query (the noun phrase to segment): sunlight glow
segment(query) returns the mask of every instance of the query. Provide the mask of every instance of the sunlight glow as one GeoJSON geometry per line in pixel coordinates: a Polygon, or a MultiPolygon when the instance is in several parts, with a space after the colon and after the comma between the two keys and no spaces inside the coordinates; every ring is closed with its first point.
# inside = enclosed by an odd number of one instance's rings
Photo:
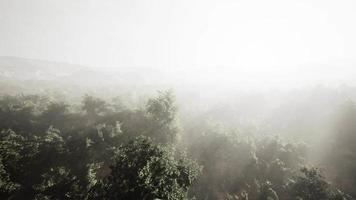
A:
{"type": "Polygon", "coordinates": [[[0,36],[1,40],[0,55],[23,57],[72,63],[95,67],[99,69],[121,70],[130,67],[140,69],[156,70],[167,73],[176,81],[199,82],[207,82],[248,83],[256,86],[277,85],[298,85],[306,83],[318,84],[351,83],[353,79],[356,50],[356,28],[353,24],[356,19],[355,10],[356,6],[354,1],[323,1],[319,0],[307,1],[294,0],[288,1],[277,0],[269,1],[258,0],[248,1],[236,1],[230,0],[214,1],[210,0],[154,1],[137,0],[133,1],[117,1],[112,0],[99,3],[93,0],[69,1],[55,1],[37,0],[29,2],[19,0],[13,1],[5,0],[0,2],[0,36]]]}

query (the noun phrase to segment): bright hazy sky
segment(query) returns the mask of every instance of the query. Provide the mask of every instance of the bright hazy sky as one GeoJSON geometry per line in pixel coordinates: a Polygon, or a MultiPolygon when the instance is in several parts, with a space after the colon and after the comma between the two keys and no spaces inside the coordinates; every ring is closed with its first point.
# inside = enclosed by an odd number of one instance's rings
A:
{"type": "Polygon", "coordinates": [[[235,79],[274,81],[282,82],[293,78],[301,81],[322,80],[335,80],[342,81],[356,78],[356,37],[356,1],[352,0],[278,0],[168,0],[0,0],[0,55],[40,59],[116,69],[127,67],[180,71],[186,73],[190,70],[197,74],[206,73],[223,80],[225,75],[235,79]]]}

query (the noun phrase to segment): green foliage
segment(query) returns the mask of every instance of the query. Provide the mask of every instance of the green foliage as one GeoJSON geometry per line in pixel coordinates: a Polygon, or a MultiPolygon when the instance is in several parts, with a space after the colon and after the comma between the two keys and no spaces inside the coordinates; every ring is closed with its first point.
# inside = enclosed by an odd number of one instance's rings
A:
{"type": "MultiPolygon", "coordinates": [[[[185,198],[189,187],[198,174],[199,168],[196,163],[181,155],[176,154],[172,147],[153,144],[150,139],[138,139],[134,142],[128,143],[133,137],[145,134],[152,137],[156,142],[173,143],[172,135],[176,134],[175,114],[174,103],[171,94],[163,96],[149,102],[147,110],[139,111],[122,111],[118,112],[110,111],[105,101],[89,96],[85,96],[82,103],[82,108],[86,114],[77,113],[69,106],[63,103],[46,101],[39,103],[38,98],[12,97],[6,97],[0,101],[1,108],[0,117],[5,120],[0,121],[0,125],[2,129],[0,147],[0,198],[5,199],[86,199],[88,191],[95,191],[110,180],[116,182],[109,177],[126,177],[127,184],[124,189],[130,191],[136,189],[135,183],[140,183],[143,191],[152,190],[146,193],[149,197],[156,196],[171,199],[181,199],[185,198]],[[140,179],[134,179],[124,174],[125,170],[138,171],[140,179]],[[152,110],[153,106],[166,101],[167,110],[152,110]],[[13,131],[9,128],[17,129],[19,133],[13,131]],[[136,153],[128,153],[136,148],[136,153]],[[114,169],[106,170],[109,165],[114,169]],[[143,161],[143,166],[137,161],[143,161]],[[125,161],[128,165],[121,165],[125,161]],[[144,188],[142,184],[147,184],[144,188]]],[[[106,190],[97,198],[102,199],[110,191],[105,184],[106,190]]]]}
{"type": "Polygon", "coordinates": [[[314,168],[310,169],[304,168],[300,170],[303,174],[303,175],[297,178],[295,183],[293,185],[291,190],[294,197],[305,200],[325,200],[329,199],[328,183],[325,181],[317,169],[314,168]]]}
{"type": "Polygon", "coordinates": [[[94,123],[95,119],[100,115],[107,111],[107,107],[106,102],[101,99],[93,97],[94,96],[85,95],[82,101],[82,108],[85,112],[88,118],[88,123],[94,123]]]}
{"type": "Polygon", "coordinates": [[[147,112],[152,115],[153,118],[157,121],[162,124],[167,124],[175,120],[177,107],[174,104],[174,97],[171,91],[166,91],[164,92],[160,92],[158,97],[150,99],[147,104],[147,112]]]}
{"type": "Polygon", "coordinates": [[[67,122],[68,124],[68,107],[66,104],[59,102],[51,102],[41,114],[39,118],[41,118],[39,120],[41,123],[42,128],[47,128],[51,126],[55,126],[53,127],[64,129],[66,125],[67,122]]]}
{"type": "Polygon", "coordinates": [[[296,178],[295,182],[291,184],[290,194],[294,199],[313,200],[335,200],[339,199],[346,200],[351,199],[351,197],[343,193],[338,190],[332,188],[328,182],[324,178],[321,174],[319,170],[315,168],[301,168],[302,175],[296,178]]]}
{"type": "Polygon", "coordinates": [[[129,143],[118,148],[116,152],[113,165],[111,165],[111,175],[99,183],[91,195],[93,199],[103,193],[102,198],[111,200],[118,199],[152,199],[157,198],[162,199],[173,200],[186,199],[187,190],[199,173],[199,168],[197,164],[187,158],[183,157],[176,158],[171,148],[159,145],[154,145],[150,139],[143,137],[139,137],[129,143]]]}
{"type": "Polygon", "coordinates": [[[66,199],[80,197],[79,191],[79,186],[75,185],[75,177],[70,172],[63,160],[67,154],[63,139],[59,136],[59,132],[55,130],[50,130],[42,136],[31,135],[26,137],[9,130],[9,131],[1,131],[0,151],[2,170],[6,172],[7,176],[2,178],[6,183],[1,189],[3,198],[18,199],[36,199],[44,197],[51,199],[55,198],[66,199]]]}
{"type": "Polygon", "coordinates": [[[152,121],[151,125],[153,129],[150,136],[160,143],[169,143],[174,144],[179,138],[179,128],[177,124],[177,108],[175,105],[175,99],[171,91],[167,91],[165,92],[160,92],[158,97],[150,99],[149,100],[146,107],[146,111],[152,121]]]}
{"type": "Polygon", "coordinates": [[[212,128],[206,131],[190,146],[189,151],[198,161],[203,167],[202,175],[193,186],[191,193],[201,199],[212,199],[227,198],[228,196],[245,199],[267,199],[263,196],[268,196],[275,199],[280,196],[285,196],[286,191],[285,187],[287,180],[293,176],[294,172],[300,168],[303,164],[305,154],[304,145],[296,143],[290,143],[284,144],[279,138],[275,137],[259,139],[253,138],[245,138],[234,132],[223,131],[212,128]]]}
{"type": "Polygon", "coordinates": [[[334,130],[335,134],[331,138],[332,141],[324,159],[328,174],[332,175],[332,180],[334,184],[343,189],[347,192],[355,196],[356,195],[356,191],[354,186],[356,185],[356,144],[356,108],[354,102],[350,101],[346,101],[339,109],[337,115],[336,123],[334,125],[334,130]]]}
{"type": "Polygon", "coordinates": [[[179,125],[174,97],[171,92],[160,92],[158,96],[148,100],[145,108],[137,109],[112,105],[97,97],[85,96],[81,104],[71,104],[54,101],[49,98],[34,95],[26,96],[5,96],[0,98],[0,199],[150,199],[155,198],[173,200],[193,198],[201,199],[268,200],[290,199],[317,200],[348,200],[353,199],[336,187],[351,193],[355,175],[355,154],[354,139],[356,115],[353,106],[346,106],[337,125],[338,135],[330,146],[329,161],[327,170],[332,176],[333,185],[329,184],[319,171],[313,168],[303,168],[306,163],[306,145],[302,143],[286,142],[280,138],[267,136],[257,137],[216,127],[211,122],[203,123],[192,121],[192,127],[186,125],[184,133],[179,125]]]}

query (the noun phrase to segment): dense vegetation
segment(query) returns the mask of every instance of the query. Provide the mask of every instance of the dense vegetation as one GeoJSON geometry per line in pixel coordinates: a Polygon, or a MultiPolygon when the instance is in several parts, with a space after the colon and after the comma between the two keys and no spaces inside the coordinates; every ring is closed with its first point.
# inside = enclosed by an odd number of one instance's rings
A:
{"type": "Polygon", "coordinates": [[[188,199],[281,200],[348,200],[355,196],[356,174],[356,111],[352,102],[348,102],[340,109],[335,130],[338,138],[331,138],[326,149],[328,155],[317,164],[320,169],[309,160],[307,154],[309,146],[302,142],[292,142],[273,135],[255,136],[241,131],[224,128],[210,121],[195,123],[183,129],[179,119],[174,97],[171,92],[160,92],[157,97],[149,99],[144,107],[131,108],[123,105],[118,101],[109,102],[102,99],[86,95],[80,103],[68,104],[52,97],[35,95],[1,96],[0,104],[0,199],[111,199],[162,199],[173,200],[188,199]]]}

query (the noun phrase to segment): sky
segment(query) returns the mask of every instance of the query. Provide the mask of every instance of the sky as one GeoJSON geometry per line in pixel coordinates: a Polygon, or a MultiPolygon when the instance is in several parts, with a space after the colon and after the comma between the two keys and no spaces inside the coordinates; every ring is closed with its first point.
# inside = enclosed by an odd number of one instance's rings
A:
{"type": "Polygon", "coordinates": [[[311,82],[320,83],[349,82],[353,80],[356,74],[356,1],[350,0],[268,0],[105,0],[0,0],[0,56],[12,56],[63,62],[91,66],[102,69],[113,69],[118,70],[129,68],[162,70],[181,75],[184,80],[198,78],[214,82],[230,80],[262,84],[275,84],[311,82]]]}

